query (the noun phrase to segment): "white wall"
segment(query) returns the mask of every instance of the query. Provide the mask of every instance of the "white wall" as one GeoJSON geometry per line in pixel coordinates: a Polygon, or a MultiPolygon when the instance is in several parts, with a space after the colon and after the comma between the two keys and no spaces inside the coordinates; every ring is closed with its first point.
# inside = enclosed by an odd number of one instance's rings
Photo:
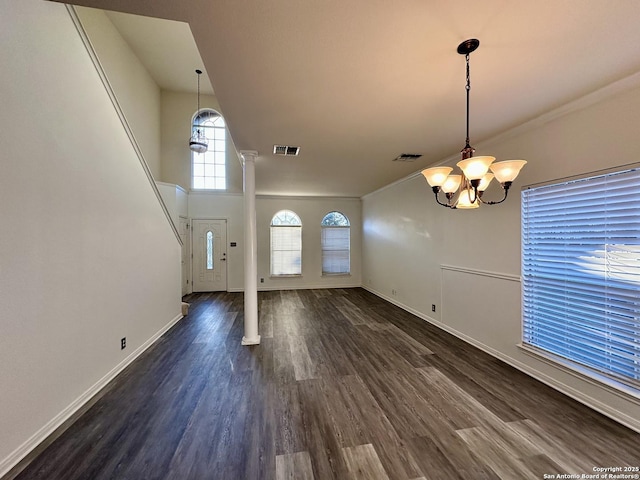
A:
{"type": "Polygon", "coordinates": [[[179,216],[188,217],[188,193],[179,186],[162,182],[155,182],[158,189],[173,223],[178,229],[179,223],[179,216]]]}
{"type": "Polygon", "coordinates": [[[188,192],[181,187],[176,185],[175,187],[176,199],[176,209],[179,216],[188,217],[188,192]]]}
{"type": "MultiPolygon", "coordinates": [[[[197,109],[197,95],[192,93],[170,92],[162,90],[161,129],[162,133],[161,144],[162,170],[162,181],[179,185],[187,191],[191,189],[191,153],[188,147],[188,143],[191,135],[191,124],[193,116],[197,109]]],[[[227,130],[227,148],[226,153],[227,175],[227,188],[226,193],[239,193],[243,191],[242,169],[232,140],[227,130]]],[[[200,100],[201,109],[206,108],[211,108],[223,114],[215,96],[201,95],[200,100]]],[[[197,75],[194,73],[194,83],[197,75]]]]}
{"type": "Polygon", "coordinates": [[[137,350],[180,316],[180,247],[177,240],[64,5],[40,0],[0,0],[0,65],[0,95],[3,104],[0,119],[0,214],[3,224],[0,240],[0,388],[0,476],[42,439],[135,354],[137,350]],[[120,338],[127,337],[127,349],[120,350],[120,338]]]}
{"type": "Polygon", "coordinates": [[[99,58],[129,124],[143,153],[146,162],[156,180],[161,179],[160,136],[160,114],[161,110],[160,89],[146,69],[106,15],[103,10],[76,6],[76,11],[99,58]]]}
{"type": "MultiPolygon", "coordinates": [[[[505,204],[468,211],[452,211],[436,205],[430,187],[420,175],[390,186],[363,198],[363,282],[366,287],[496,355],[627,424],[640,430],[640,405],[525,354],[517,346],[521,339],[520,258],[520,189],[524,185],[585,173],[637,161],[637,127],[640,123],[640,92],[638,77],[621,83],[626,91],[617,85],[592,95],[563,110],[571,113],[558,116],[548,115],[506,140],[497,140],[478,148],[477,155],[494,154],[498,159],[523,158],[530,161],[512,188],[510,197],[505,204]],[[431,312],[431,304],[436,304],[436,313],[431,312]]],[[[489,200],[500,195],[495,185],[486,194],[489,200]]]]}
{"type": "Polygon", "coordinates": [[[363,234],[362,257],[363,267],[362,282],[365,287],[388,296],[399,302],[409,304],[423,312],[431,311],[430,304],[439,303],[440,293],[440,283],[433,273],[438,271],[442,247],[443,228],[441,211],[431,207],[431,190],[424,188],[424,181],[417,179],[402,183],[397,187],[384,189],[363,199],[363,234]]]}
{"type": "MultiPolygon", "coordinates": [[[[361,219],[361,203],[359,199],[348,198],[288,197],[277,197],[257,196],[256,201],[258,279],[264,278],[264,283],[258,282],[258,290],[308,288],[335,288],[361,285],[361,248],[362,240],[361,219]],[[285,278],[270,278],[270,223],[273,215],[283,209],[293,210],[300,216],[303,224],[303,273],[301,277],[285,278]],[[320,222],[327,213],[336,209],[349,217],[351,224],[351,276],[322,276],[321,263],[320,222]]],[[[227,243],[236,242],[237,247],[227,247],[227,275],[229,291],[242,291],[244,287],[244,230],[243,195],[202,192],[190,192],[189,197],[189,216],[194,219],[216,218],[227,219],[227,243]]]]}
{"type": "Polygon", "coordinates": [[[301,197],[276,197],[258,196],[256,202],[257,244],[259,289],[320,288],[335,288],[361,285],[361,199],[345,198],[301,197]],[[284,209],[292,210],[300,217],[302,224],[302,277],[270,277],[270,224],[273,217],[277,212],[284,209]],[[348,217],[351,223],[351,274],[347,276],[323,276],[321,256],[321,222],[325,215],[332,211],[339,211],[348,217]],[[264,278],[264,283],[260,283],[260,278],[264,278]]]}

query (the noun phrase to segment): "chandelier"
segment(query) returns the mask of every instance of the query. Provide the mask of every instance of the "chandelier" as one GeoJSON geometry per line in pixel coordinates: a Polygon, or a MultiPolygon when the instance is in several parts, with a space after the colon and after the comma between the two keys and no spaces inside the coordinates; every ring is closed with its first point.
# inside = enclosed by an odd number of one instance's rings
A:
{"type": "MultiPolygon", "coordinates": [[[[191,151],[198,153],[203,153],[207,151],[208,146],[208,142],[204,134],[204,130],[200,128],[196,128],[191,137],[189,143],[189,147],[191,151]]],[[[200,107],[200,75],[202,74],[202,70],[196,69],[195,72],[197,75],[197,108],[196,121],[199,121],[200,107]]]]}
{"type": "Polygon", "coordinates": [[[473,157],[475,150],[469,143],[469,105],[470,83],[469,55],[479,47],[479,39],[469,39],[461,43],[457,49],[458,53],[465,56],[466,62],[466,141],[465,146],[461,151],[462,160],[456,164],[462,170],[462,174],[451,174],[453,167],[437,167],[425,169],[421,172],[431,187],[438,204],[453,209],[469,209],[478,208],[480,204],[493,205],[505,202],[510,187],[522,168],[527,162],[523,160],[510,160],[493,163],[496,157],[490,156],[483,156],[473,157]],[[487,201],[483,199],[483,194],[494,178],[499,182],[503,190],[503,199],[496,201],[487,201]],[[445,192],[446,203],[440,200],[439,191],[445,192]]]}

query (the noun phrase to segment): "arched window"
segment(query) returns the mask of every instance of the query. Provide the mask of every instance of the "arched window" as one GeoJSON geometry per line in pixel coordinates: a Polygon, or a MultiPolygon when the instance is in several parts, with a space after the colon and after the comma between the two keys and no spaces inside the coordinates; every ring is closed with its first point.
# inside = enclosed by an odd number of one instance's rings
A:
{"type": "Polygon", "coordinates": [[[350,274],[350,223],[348,218],[343,214],[336,211],[327,213],[321,223],[322,271],[323,275],[329,275],[350,274]]]}
{"type": "Polygon", "coordinates": [[[271,265],[270,272],[272,276],[301,275],[301,264],[302,242],[301,232],[302,228],[301,220],[297,214],[289,210],[281,210],[272,217],[270,232],[271,232],[271,265]]]}
{"type": "Polygon", "coordinates": [[[193,118],[192,133],[198,130],[203,132],[208,142],[207,152],[201,153],[192,152],[192,188],[197,189],[205,189],[226,190],[226,133],[225,122],[223,118],[219,113],[212,110],[202,110],[193,118]]]}

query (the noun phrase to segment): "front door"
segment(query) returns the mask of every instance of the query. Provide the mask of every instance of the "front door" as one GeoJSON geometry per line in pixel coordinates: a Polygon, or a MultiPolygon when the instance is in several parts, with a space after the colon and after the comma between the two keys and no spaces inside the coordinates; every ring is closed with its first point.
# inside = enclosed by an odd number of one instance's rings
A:
{"type": "Polygon", "coordinates": [[[227,284],[226,224],[226,220],[215,220],[193,219],[192,224],[193,254],[193,292],[216,291],[227,291],[227,284]]]}

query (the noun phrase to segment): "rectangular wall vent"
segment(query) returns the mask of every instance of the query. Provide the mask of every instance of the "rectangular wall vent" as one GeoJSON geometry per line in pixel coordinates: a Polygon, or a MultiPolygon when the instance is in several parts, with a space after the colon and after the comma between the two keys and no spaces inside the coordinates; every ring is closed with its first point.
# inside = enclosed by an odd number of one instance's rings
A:
{"type": "Polygon", "coordinates": [[[278,145],[274,145],[273,153],[277,155],[290,156],[297,156],[299,152],[300,148],[301,147],[292,146],[278,145]]]}
{"type": "Polygon", "coordinates": [[[412,162],[416,160],[422,156],[422,154],[411,154],[403,153],[394,159],[393,161],[400,162],[412,162]]]}

